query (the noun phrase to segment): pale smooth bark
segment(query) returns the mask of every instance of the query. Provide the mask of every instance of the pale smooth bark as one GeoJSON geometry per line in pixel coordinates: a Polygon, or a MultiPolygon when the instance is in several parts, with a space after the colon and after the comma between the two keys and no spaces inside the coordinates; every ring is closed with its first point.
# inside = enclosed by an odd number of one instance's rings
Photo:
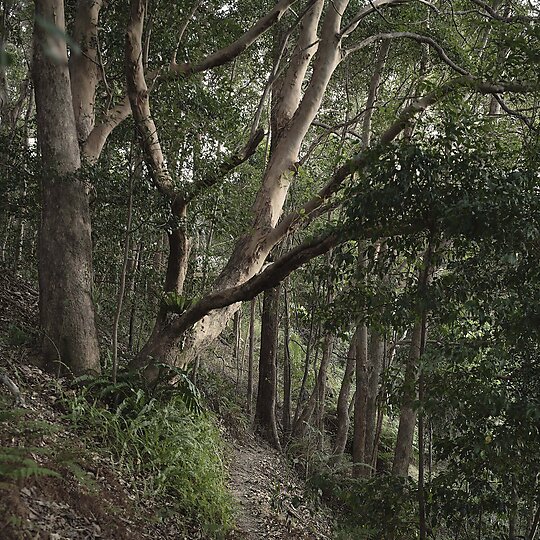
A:
{"type": "Polygon", "coordinates": [[[95,124],[95,107],[96,91],[100,76],[97,48],[98,32],[98,22],[99,14],[103,4],[103,0],[78,0],[73,30],[73,38],[80,48],[80,52],[72,52],[69,59],[69,64],[72,99],[78,138],[81,143],[87,139],[95,124]]]}

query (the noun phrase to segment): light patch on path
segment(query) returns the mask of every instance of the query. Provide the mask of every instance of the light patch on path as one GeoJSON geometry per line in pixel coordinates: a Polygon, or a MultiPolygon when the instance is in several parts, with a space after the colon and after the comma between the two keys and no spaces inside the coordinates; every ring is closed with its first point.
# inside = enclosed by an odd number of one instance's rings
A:
{"type": "Polygon", "coordinates": [[[233,451],[229,467],[229,487],[236,502],[237,509],[236,520],[236,530],[231,534],[230,539],[260,540],[264,539],[317,540],[327,540],[331,538],[329,530],[328,517],[320,512],[316,513],[311,511],[305,501],[303,487],[296,476],[283,461],[277,452],[253,440],[249,443],[233,443],[233,451]]]}

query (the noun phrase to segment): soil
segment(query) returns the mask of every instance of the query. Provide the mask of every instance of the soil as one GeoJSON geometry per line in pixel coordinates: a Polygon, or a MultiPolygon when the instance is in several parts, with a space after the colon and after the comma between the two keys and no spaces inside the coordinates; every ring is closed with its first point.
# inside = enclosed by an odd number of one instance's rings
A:
{"type": "Polygon", "coordinates": [[[230,489],[237,503],[237,527],[234,538],[251,539],[305,539],[324,540],[330,538],[329,517],[322,509],[314,510],[313,502],[306,499],[305,486],[284,460],[282,456],[253,436],[253,441],[235,445],[230,466],[230,489]]]}
{"type": "MultiPolygon", "coordinates": [[[[5,540],[59,540],[68,539],[155,540],[193,540],[207,538],[186,516],[172,515],[163,520],[155,518],[165,506],[173,505],[173,501],[139,500],[130,488],[132,479],[123,478],[115,464],[95,448],[86,448],[66,419],[60,403],[60,396],[66,391],[61,382],[40,370],[35,329],[37,325],[37,292],[25,282],[0,270],[0,374],[8,377],[20,390],[20,395],[16,395],[0,380],[0,539],[5,540]],[[20,459],[29,459],[29,476],[10,477],[10,452],[21,451],[15,459],[20,470],[20,459]],[[42,473],[46,468],[54,471],[53,477],[42,473]]],[[[229,465],[229,487],[236,502],[236,527],[228,539],[303,539],[324,540],[330,538],[329,517],[322,509],[313,510],[315,504],[306,497],[304,484],[281,456],[244,427],[224,428],[231,450],[229,465]]]]}

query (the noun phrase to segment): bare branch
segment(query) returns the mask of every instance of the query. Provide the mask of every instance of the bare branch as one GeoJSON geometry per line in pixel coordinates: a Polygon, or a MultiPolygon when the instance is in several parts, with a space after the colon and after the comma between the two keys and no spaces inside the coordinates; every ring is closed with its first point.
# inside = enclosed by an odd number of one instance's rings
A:
{"type": "Polygon", "coordinates": [[[139,132],[146,159],[153,174],[154,181],[159,191],[174,203],[180,198],[169,172],[164,158],[155,123],[151,115],[148,86],[145,78],[143,62],[142,38],[146,4],[145,0],[131,0],[131,7],[130,18],[127,28],[125,54],[127,89],[132,112],[139,132]]]}
{"type": "Polygon", "coordinates": [[[475,4],[483,9],[488,16],[492,19],[503,22],[510,23],[516,23],[514,22],[524,23],[539,22],[539,17],[530,16],[524,15],[519,15],[507,16],[501,15],[487,3],[482,0],[470,0],[475,4]]]}
{"type": "Polygon", "coordinates": [[[499,94],[493,94],[494,98],[500,106],[508,115],[513,116],[521,120],[527,127],[532,128],[533,126],[532,120],[521,113],[510,108],[499,94]]]}
{"type": "Polygon", "coordinates": [[[192,200],[203,191],[215,185],[219,182],[230,172],[235,168],[249,159],[255,152],[258,146],[265,136],[264,129],[257,129],[246,145],[239,151],[226,158],[219,166],[216,172],[211,174],[200,181],[193,184],[185,198],[186,203],[192,200]]]}
{"type": "Polygon", "coordinates": [[[177,43],[176,47],[171,60],[171,66],[177,65],[177,56],[181,43],[184,34],[192,18],[202,2],[202,0],[198,0],[193,4],[192,8],[181,25],[178,36],[177,43]]]}
{"type": "Polygon", "coordinates": [[[365,39],[357,45],[350,48],[345,51],[345,56],[366,47],[379,40],[387,40],[401,38],[411,39],[418,42],[427,44],[435,50],[441,59],[455,71],[462,75],[470,75],[468,71],[458,65],[450,59],[444,50],[436,41],[429,37],[409,32],[392,32],[386,33],[377,34],[365,39]]]}
{"type": "Polygon", "coordinates": [[[361,21],[367,16],[375,12],[380,8],[386,6],[398,5],[402,4],[406,2],[406,0],[374,0],[359,11],[352,19],[345,28],[341,31],[340,35],[341,39],[346,37],[356,30],[361,21]]]}

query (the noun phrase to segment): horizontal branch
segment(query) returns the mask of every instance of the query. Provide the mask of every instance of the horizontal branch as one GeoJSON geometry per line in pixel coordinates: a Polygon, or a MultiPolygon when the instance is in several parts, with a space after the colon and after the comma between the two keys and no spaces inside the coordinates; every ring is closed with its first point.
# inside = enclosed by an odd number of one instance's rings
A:
{"type": "Polygon", "coordinates": [[[345,56],[368,46],[377,41],[382,40],[395,39],[402,38],[411,39],[417,42],[427,44],[435,50],[440,58],[456,72],[462,75],[470,75],[468,71],[458,65],[453,61],[449,57],[442,47],[433,39],[427,36],[409,32],[391,32],[387,33],[382,33],[371,36],[365,39],[358,44],[344,51],[345,56]]]}
{"type": "Polygon", "coordinates": [[[213,310],[226,307],[235,303],[252,299],[261,292],[274,287],[294,271],[310,260],[328,251],[340,243],[346,241],[347,237],[333,231],[322,236],[304,242],[282,256],[275,262],[268,266],[260,273],[240,285],[211,293],[204,297],[180,317],[172,323],[169,330],[172,335],[180,335],[189,329],[194,324],[213,310]]]}
{"type": "Polygon", "coordinates": [[[509,23],[513,23],[517,22],[522,23],[538,22],[540,18],[532,16],[522,15],[505,16],[501,15],[494,9],[488,4],[482,0],[470,0],[475,4],[483,9],[489,17],[495,20],[502,22],[509,23]]]}

